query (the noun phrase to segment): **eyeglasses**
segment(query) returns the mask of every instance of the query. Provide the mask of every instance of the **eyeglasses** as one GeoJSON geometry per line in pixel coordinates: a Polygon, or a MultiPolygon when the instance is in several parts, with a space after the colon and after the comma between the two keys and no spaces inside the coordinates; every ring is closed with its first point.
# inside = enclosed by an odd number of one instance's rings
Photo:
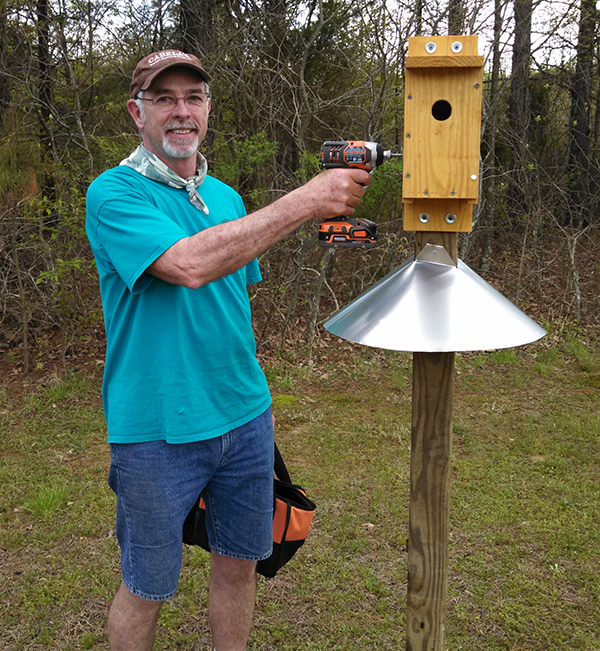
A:
{"type": "Polygon", "coordinates": [[[152,98],[140,97],[139,95],[135,98],[151,102],[153,106],[161,110],[173,110],[177,105],[179,99],[183,99],[186,106],[193,108],[202,108],[207,105],[210,95],[207,93],[200,92],[196,93],[191,93],[183,97],[179,97],[175,95],[166,93],[154,95],[152,98]]]}

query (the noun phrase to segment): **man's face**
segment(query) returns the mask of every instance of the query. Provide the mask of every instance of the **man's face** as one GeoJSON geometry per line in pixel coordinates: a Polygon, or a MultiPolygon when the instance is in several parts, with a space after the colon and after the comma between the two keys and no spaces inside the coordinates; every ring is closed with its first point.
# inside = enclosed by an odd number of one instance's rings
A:
{"type": "Polygon", "coordinates": [[[206,84],[198,75],[185,69],[174,69],[166,71],[155,79],[149,89],[140,93],[141,98],[149,99],[167,96],[177,97],[175,106],[167,106],[149,101],[144,101],[142,112],[133,100],[128,101],[128,109],[141,131],[145,147],[171,167],[180,168],[179,159],[192,158],[195,166],[196,153],[206,133],[210,104],[209,99],[201,106],[194,106],[192,102],[185,103],[182,98],[194,95],[202,96],[206,95],[206,84]]]}

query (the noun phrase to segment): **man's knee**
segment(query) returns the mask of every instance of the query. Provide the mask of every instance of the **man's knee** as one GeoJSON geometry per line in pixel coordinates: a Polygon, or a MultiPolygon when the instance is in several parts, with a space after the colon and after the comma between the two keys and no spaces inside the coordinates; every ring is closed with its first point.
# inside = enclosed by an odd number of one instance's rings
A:
{"type": "Polygon", "coordinates": [[[150,651],[151,648],[159,610],[162,602],[146,600],[130,592],[122,582],[110,608],[108,620],[108,633],[112,651],[150,651]]]}
{"type": "Polygon", "coordinates": [[[122,582],[114,598],[112,606],[109,615],[109,620],[111,615],[116,616],[126,613],[128,617],[147,618],[151,618],[156,617],[163,602],[159,601],[148,600],[136,595],[129,590],[126,585],[122,582]]]}
{"type": "Polygon", "coordinates": [[[216,553],[211,553],[211,570],[212,578],[216,580],[224,580],[231,584],[240,583],[244,583],[250,580],[254,582],[256,575],[256,561],[251,561],[224,556],[216,553]]]}

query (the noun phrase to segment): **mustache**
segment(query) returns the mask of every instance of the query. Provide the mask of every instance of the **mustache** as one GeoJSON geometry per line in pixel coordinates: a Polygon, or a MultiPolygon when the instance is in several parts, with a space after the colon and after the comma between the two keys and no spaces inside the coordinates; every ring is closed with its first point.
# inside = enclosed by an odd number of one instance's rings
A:
{"type": "Polygon", "coordinates": [[[194,120],[173,120],[166,124],[164,128],[165,131],[176,129],[192,129],[199,130],[199,124],[194,120]]]}

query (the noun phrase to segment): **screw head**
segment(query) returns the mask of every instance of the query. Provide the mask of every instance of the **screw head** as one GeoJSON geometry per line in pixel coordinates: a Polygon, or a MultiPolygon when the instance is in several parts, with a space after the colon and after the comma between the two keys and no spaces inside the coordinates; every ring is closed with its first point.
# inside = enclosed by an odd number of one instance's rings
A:
{"type": "Polygon", "coordinates": [[[406,176],[406,178],[410,178],[411,174],[410,176],[410,173],[407,173],[406,176]]]}
{"type": "Polygon", "coordinates": [[[435,42],[429,42],[425,45],[425,49],[427,53],[432,54],[437,50],[437,46],[435,42]]]}
{"type": "Polygon", "coordinates": [[[408,100],[412,100],[412,95],[408,95],[407,98],[408,100]]]}
{"type": "Polygon", "coordinates": [[[424,190],[424,195],[428,195],[429,194],[428,190],[424,190]]]}
{"type": "Polygon", "coordinates": [[[448,213],[445,217],[445,219],[446,223],[450,224],[454,224],[457,220],[457,216],[453,213],[448,213]]]}
{"type": "Polygon", "coordinates": [[[453,190],[449,193],[453,196],[457,193],[455,192],[457,191],[453,190]]]}
{"type": "Polygon", "coordinates": [[[408,132],[406,135],[407,138],[410,138],[411,136],[410,132],[409,134],[408,132]]]}
{"type": "Polygon", "coordinates": [[[430,220],[430,216],[428,213],[424,212],[422,213],[420,213],[418,217],[419,221],[424,224],[428,222],[430,220]]]}
{"type": "Polygon", "coordinates": [[[461,42],[457,41],[451,44],[451,51],[455,54],[457,54],[461,52],[463,48],[463,44],[461,42]]]}

